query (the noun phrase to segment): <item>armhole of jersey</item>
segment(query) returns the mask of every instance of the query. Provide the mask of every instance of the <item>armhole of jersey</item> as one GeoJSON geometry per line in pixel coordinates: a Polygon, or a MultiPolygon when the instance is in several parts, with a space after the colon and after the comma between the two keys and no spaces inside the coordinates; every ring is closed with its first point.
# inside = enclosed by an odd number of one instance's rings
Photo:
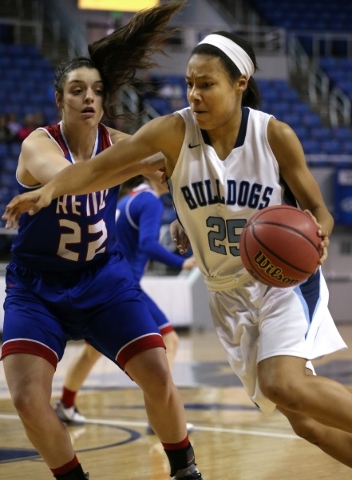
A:
{"type": "Polygon", "coordinates": [[[43,127],[39,127],[38,129],[37,127],[37,130],[41,130],[45,132],[50,139],[55,142],[58,147],[64,156],[65,156],[64,152],[59,144],[55,139],[50,133],[50,132],[43,127]]]}
{"type": "MultiPolygon", "coordinates": [[[[20,186],[29,190],[32,190],[37,189],[43,186],[41,183],[39,183],[35,185],[27,185],[23,183],[18,179],[17,170],[16,171],[16,180],[20,186]]],[[[64,153],[62,149],[58,143],[48,131],[43,127],[39,127],[35,130],[41,130],[45,132],[49,138],[54,141],[61,151],[64,155],[64,153]]]]}

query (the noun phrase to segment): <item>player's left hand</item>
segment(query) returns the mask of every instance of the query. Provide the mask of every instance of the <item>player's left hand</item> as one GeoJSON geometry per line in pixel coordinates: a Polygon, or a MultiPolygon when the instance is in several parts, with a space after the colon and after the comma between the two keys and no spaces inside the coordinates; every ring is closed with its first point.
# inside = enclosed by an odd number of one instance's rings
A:
{"type": "Polygon", "coordinates": [[[25,193],[17,196],[12,199],[6,207],[4,214],[2,216],[2,220],[6,220],[5,229],[11,229],[9,228],[17,229],[19,219],[22,213],[27,212],[31,215],[33,215],[38,212],[42,208],[47,206],[52,202],[52,197],[48,190],[43,187],[34,191],[25,193]]]}
{"type": "Polygon", "coordinates": [[[328,247],[330,243],[329,236],[328,232],[318,223],[314,215],[308,210],[304,210],[304,212],[312,218],[312,219],[316,224],[318,228],[318,234],[322,239],[320,246],[322,250],[322,254],[319,260],[319,265],[321,265],[324,263],[328,256],[328,247]]]}

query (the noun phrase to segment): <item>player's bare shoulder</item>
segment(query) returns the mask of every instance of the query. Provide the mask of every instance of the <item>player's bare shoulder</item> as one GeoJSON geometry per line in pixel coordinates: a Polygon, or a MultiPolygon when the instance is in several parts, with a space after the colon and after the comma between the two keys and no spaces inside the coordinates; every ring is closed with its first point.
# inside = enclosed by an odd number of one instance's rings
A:
{"type": "Polygon", "coordinates": [[[172,113],[174,114],[168,115],[170,125],[172,125],[173,132],[177,135],[183,140],[185,134],[186,126],[184,120],[180,114],[176,113],[172,113]]]}
{"type": "Polygon", "coordinates": [[[32,132],[26,137],[22,143],[21,148],[21,157],[29,157],[33,155],[37,156],[41,153],[54,151],[63,155],[59,147],[48,135],[45,130],[41,129],[37,129],[32,132]]]}
{"type": "Polygon", "coordinates": [[[303,150],[300,142],[294,131],[289,125],[274,118],[271,118],[268,123],[267,134],[269,144],[274,154],[280,165],[291,162],[295,158],[303,156],[303,150]]]}
{"type": "Polygon", "coordinates": [[[293,129],[286,123],[278,120],[273,117],[271,117],[269,121],[267,131],[269,143],[274,142],[284,142],[295,136],[293,129]]]}
{"type": "Polygon", "coordinates": [[[172,151],[176,149],[177,153],[178,153],[182,145],[185,133],[185,124],[183,119],[177,112],[172,114],[168,115],[154,119],[153,130],[158,137],[160,142],[161,140],[165,146],[166,143],[168,151],[167,154],[170,155],[172,151]]]}

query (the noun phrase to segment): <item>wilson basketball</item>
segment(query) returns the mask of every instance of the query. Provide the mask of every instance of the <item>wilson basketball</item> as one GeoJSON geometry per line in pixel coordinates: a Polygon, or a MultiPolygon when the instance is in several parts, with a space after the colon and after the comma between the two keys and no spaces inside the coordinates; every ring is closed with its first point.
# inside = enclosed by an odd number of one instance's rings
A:
{"type": "Polygon", "coordinates": [[[318,227],[310,216],[297,208],[284,205],[266,207],[258,212],[246,223],[240,238],[240,253],[244,266],[254,278],[267,285],[284,288],[297,285],[308,278],[316,270],[322,251],[320,244],[322,240],[318,233],[318,227]]]}

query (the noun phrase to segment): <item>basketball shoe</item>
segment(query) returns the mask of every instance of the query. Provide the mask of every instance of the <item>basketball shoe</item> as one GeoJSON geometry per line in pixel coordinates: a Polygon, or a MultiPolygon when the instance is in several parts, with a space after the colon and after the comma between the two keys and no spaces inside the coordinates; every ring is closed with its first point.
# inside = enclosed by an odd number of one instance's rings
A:
{"type": "Polygon", "coordinates": [[[81,425],[86,423],[86,417],[80,414],[76,406],[68,407],[70,408],[65,408],[65,407],[61,400],[58,400],[53,408],[60,420],[67,424],[74,425],[81,425]]]}
{"type": "MultiPolygon", "coordinates": [[[[80,471],[76,472],[77,471],[71,472],[62,476],[61,474],[59,477],[59,478],[63,478],[62,477],[66,480],[75,480],[82,479],[89,480],[89,474],[88,472],[84,473],[80,468],[80,471]]],[[[54,478],[58,478],[57,476],[54,478]]]]}
{"type": "Polygon", "coordinates": [[[176,473],[172,478],[174,480],[203,480],[203,478],[201,474],[194,464],[189,467],[185,469],[179,470],[176,473]]]}

